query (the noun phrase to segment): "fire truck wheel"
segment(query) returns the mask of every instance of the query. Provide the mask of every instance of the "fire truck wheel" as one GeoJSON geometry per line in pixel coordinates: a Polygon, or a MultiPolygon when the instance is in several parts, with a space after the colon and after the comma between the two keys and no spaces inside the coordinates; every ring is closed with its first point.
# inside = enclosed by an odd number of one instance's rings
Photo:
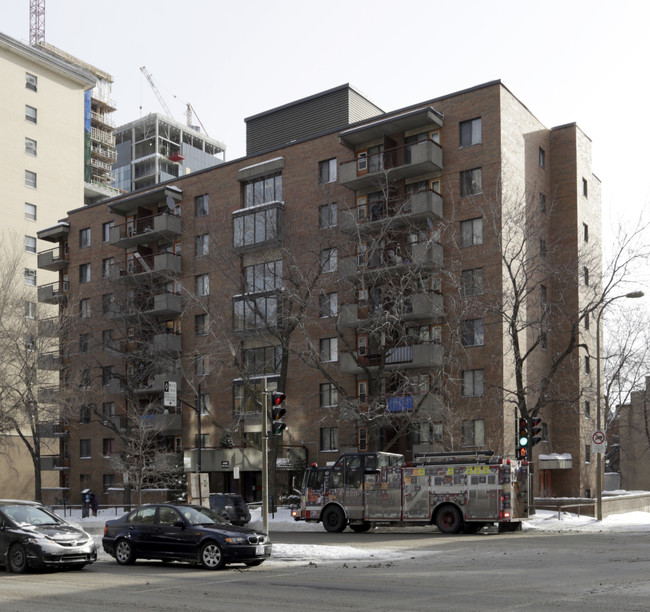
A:
{"type": "Polygon", "coordinates": [[[326,508],[322,516],[322,521],[325,528],[328,532],[341,532],[345,529],[347,522],[343,510],[338,506],[331,506],[326,508]]]}
{"type": "Polygon", "coordinates": [[[462,518],[460,512],[457,507],[449,504],[448,504],[441,507],[436,514],[436,526],[442,533],[449,534],[456,534],[461,530],[462,524],[462,518]]]}
{"type": "Polygon", "coordinates": [[[367,521],[362,522],[364,523],[350,524],[350,528],[355,532],[360,533],[369,531],[371,527],[371,523],[367,521]]]}

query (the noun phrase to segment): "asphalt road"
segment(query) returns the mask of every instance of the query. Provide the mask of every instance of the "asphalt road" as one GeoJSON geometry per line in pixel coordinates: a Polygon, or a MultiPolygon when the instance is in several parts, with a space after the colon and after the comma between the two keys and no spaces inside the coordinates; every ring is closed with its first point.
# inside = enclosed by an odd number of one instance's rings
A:
{"type": "Polygon", "coordinates": [[[530,535],[522,534],[449,536],[418,530],[376,531],[364,534],[311,532],[274,534],[276,543],[370,548],[402,553],[397,559],[355,560],[353,555],[346,559],[272,560],[257,568],[232,567],[213,573],[185,564],[138,561],[132,568],[121,567],[106,557],[79,572],[30,572],[22,576],[0,572],[0,609],[4,612],[32,610],[54,612],[109,610],[173,611],[196,610],[260,611],[295,610],[306,612],[329,610],[429,610],[452,611],[480,610],[647,611],[650,607],[650,549],[646,534],[623,533],[530,535]]]}

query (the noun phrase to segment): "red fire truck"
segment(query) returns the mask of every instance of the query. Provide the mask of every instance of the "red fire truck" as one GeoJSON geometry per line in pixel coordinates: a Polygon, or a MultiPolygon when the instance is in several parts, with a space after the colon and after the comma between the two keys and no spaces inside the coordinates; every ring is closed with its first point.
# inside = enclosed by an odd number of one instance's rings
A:
{"type": "Polygon", "coordinates": [[[354,532],[367,531],[374,524],[433,524],[443,533],[452,534],[460,532],[475,533],[487,524],[498,524],[500,531],[516,530],[528,515],[528,487],[529,475],[527,463],[498,457],[491,451],[443,453],[423,455],[407,466],[402,455],[382,452],[342,454],[333,466],[322,468],[314,466],[307,469],[303,479],[300,508],[293,511],[294,520],[321,521],[328,532],[342,532],[348,524],[354,532]]]}

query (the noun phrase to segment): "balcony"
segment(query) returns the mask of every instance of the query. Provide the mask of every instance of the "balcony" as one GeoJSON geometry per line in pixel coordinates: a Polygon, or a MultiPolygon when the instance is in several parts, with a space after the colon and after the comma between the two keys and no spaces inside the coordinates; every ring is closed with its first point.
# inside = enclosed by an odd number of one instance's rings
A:
{"type": "Polygon", "coordinates": [[[164,240],[168,241],[181,236],[182,227],[181,217],[168,213],[139,218],[111,228],[109,240],[111,245],[121,248],[128,248],[164,240]]]}
{"type": "Polygon", "coordinates": [[[360,319],[358,303],[342,304],[338,323],[343,327],[356,328],[373,325],[373,321],[380,317],[383,312],[389,312],[404,321],[430,320],[444,316],[443,298],[441,294],[430,292],[428,293],[421,293],[405,296],[399,307],[394,304],[379,305],[370,313],[368,308],[361,309],[364,314],[360,319]]]}
{"type": "Polygon", "coordinates": [[[182,435],[182,415],[180,414],[149,414],[140,416],[140,423],[143,429],[149,429],[161,435],[182,435]]]}
{"type": "MultiPolygon", "coordinates": [[[[441,344],[426,343],[409,346],[400,346],[387,350],[383,365],[385,371],[421,368],[441,368],[443,364],[443,348],[441,344]]],[[[370,354],[363,356],[358,356],[354,353],[341,353],[340,358],[340,370],[346,374],[361,374],[365,372],[365,368],[376,368],[382,365],[380,354],[370,354]]]]}
{"type": "Polygon", "coordinates": [[[431,190],[424,190],[416,193],[406,198],[368,204],[349,210],[343,211],[341,215],[340,228],[342,232],[351,235],[371,233],[386,227],[395,228],[419,224],[428,219],[436,222],[442,219],[443,201],[440,194],[431,190]]]}
{"type": "Polygon", "coordinates": [[[150,350],[154,353],[159,354],[180,354],[182,345],[182,339],[180,334],[170,333],[161,333],[153,336],[152,341],[149,346],[150,350]]]}
{"type": "Polygon", "coordinates": [[[443,263],[443,248],[440,244],[432,241],[409,244],[407,256],[403,257],[396,255],[394,248],[376,250],[359,265],[360,256],[343,258],[340,265],[340,272],[343,277],[349,279],[361,273],[368,277],[377,278],[383,274],[392,273],[405,274],[416,267],[425,271],[439,269],[443,263]]]}
{"type": "Polygon", "coordinates": [[[59,337],[61,330],[61,320],[57,317],[52,317],[44,319],[38,319],[37,325],[38,335],[42,337],[55,338],[59,337]]]}
{"type": "Polygon", "coordinates": [[[40,456],[40,464],[41,470],[48,471],[62,471],[70,469],[70,462],[68,458],[64,458],[59,455],[50,455],[46,456],[40,456]]]}
{"type": "MultiPolygon", "coordinates": [[[[102,422],[104,426],[111,427],[118,431],[122,431],[126,430],[126,415],[112,415],[102,422]]],[[[113,379],[111,383],[120,381],[113,379]]],[[[109,387],[109,392],[113,385],[111,384],[109,387]]]]}
{"type": "Polygon", "coordinates": [[[61,253],[59,246],[51,249],[44,251],[38,253],[37,264],[39,269],[42,269],[52,271],[57,271],[66,270],[68,267],[68,253],[61,253]]]}
{"type": "Polygon", "coordinates": [[[386,406],[387,412],[394,413],[411,412],[415,410],[419,416],[425,416],[429,419],[434,420],[442,419],[444,410],[444,399],[441,395],[431,392],[426,394],[402,394],[390,395],[386,397],[386,406]]]}
{"type": "Polygon", "coordinates": [[[44,423],[39,423],[37,431],[40,438],[64,438],[69,436],[69,431],[65,429],[62,423],[58,422],[48,422],[44,423]]]}
{"type": "Polygon", "coordinates": [[[68,281],[55,281],[57,282],[39,286],[37,293],[39,302],[44,303],[58,305],[63,304],[67,301],[68,287],[68,281]]]}
{"type": "Polygon", "coordinates": [[[132,382],[135,386],[134,391],[137,396],[143,396],[151,394],[161,394],[164,392],[165,382],[170,381],[176,382],[177,388],[177,392],[181,392],[181,376],[171,373],[159,374],[152,377],[150,377],[145,381],[138,382],[136,378],[132,382]]]}
{"type": "Polygon", "coordinates": [[[41,370],[50,371],[58,371],[63,367],[64,363],[64,359],[59,352],[51,352],[47,353],[39,354],[37,358],[37,368],[41,370]]]}
{"type": "Polygon", "coordinates": [[[442,150],[440,145],[432,140],[426,140],[415,144],[405,145],[386,150],[370,157],[351,160],[341,163],[340,184],[354,191],[358,190],[384,186],[386,183],[433,173],[442,170],[442,150]]]}
{"type": "MultiPolygon", "coordinates": [[[[235,466],[239,467],[241,471],[260,471],[262,468],[262,454],[260,450],[249,447],[245,448],[235,448],[201,448],[201,470],[204,472],[232,472],[235,466]]],[[[184,451],[184,463],[186,472],[190,471],[192,472],[197,469],[198,449],[195,448],[184,451]]]]}
{"type": "Polygon", "coordinates": [[[121,310],[115,304],[115,310],[110,310],[108,314],[110,319],[132,319],[142,316],[165,319],[175,318],[182,314],[182,300],[180,295],[168,293],[143,297],[136,297],[133,304],[126,308],[121,310]]]}
{"type": "Polygon", "coordinates": [[[181,274],[181,256],[176,254],[164,252],[153,255],[149,255],[143,256],[138,253],[134,253],[134,258],[119,265],[115,264],[110,267],[108,277],[110,281],[129,280],[136,282],[140,281],[144,275],[164,277],[181,274]]]}
{"type": "Polygon", "coordinates": [[[284,202],[277,201],[234,211],[232,215],[233,229],[233,252],[239,253],[276,246],[282,244],[284,225],[284,202]]]}
{"type": "Polygon", "coordinates": [[[37,391],[37,401],[41,404],[53,404],[57,402],[60,396],[60,390],[58,386],[52,386],[48,387],[39,387],[37,391]]]}

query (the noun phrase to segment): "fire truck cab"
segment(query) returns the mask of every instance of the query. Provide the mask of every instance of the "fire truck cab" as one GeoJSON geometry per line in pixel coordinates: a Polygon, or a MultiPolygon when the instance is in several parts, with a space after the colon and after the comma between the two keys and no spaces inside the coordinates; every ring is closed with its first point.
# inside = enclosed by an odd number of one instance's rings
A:
{"type": "Polygon", "coordinates": [[[300,508],[292,513],[296,520],[322,522],[327,531],[342,532],[347,525],[355,532],[367,531],[374,524],[434,524],[442,533],[474,533],[488,523],[498,523],[502,530],[516,530],[522,519],[527,517],[528,497],[528,465],[515,460],[503,460],[489,451],[480,452],[440,453],[420,457],[408,466],[402,455],[384,452],[343,454],[332,466],[321,468],[313,466],[306,471],[303,482],[300,508]]]}

